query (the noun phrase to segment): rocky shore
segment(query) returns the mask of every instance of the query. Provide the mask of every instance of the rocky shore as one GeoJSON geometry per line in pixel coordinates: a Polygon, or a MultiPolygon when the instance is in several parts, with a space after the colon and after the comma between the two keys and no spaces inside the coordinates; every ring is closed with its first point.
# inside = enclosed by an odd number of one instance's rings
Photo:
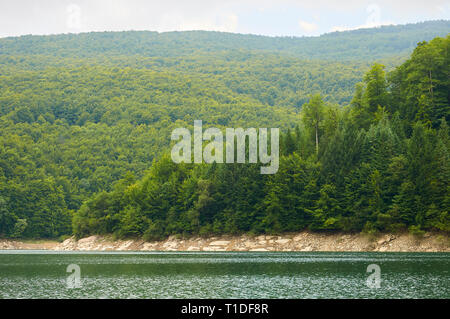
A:
{"type": "Polygon", "coordinates": [[[110,237],[100,236],[93,236],[77,240],[70,238],[61,243],[54,241],[23,241],[0,240],[0,250],[30,250],[81,251],[202,251],[206,252],[213,251],[258,251],[262,252],[275,251],[341,251],[410,252],[450,252],[450,240],[446,235],[429,233],[420,238],[405,234],[384,234],[377,237],[370,237],[360,234],[332,234],[314,233],[306,232],[276,236],[263,235],[257,236],[223,236],[219,237],[180,239],[173,236],[164,241],[150,242],[145,242],[141,240],[114,240],[110,237]]]}

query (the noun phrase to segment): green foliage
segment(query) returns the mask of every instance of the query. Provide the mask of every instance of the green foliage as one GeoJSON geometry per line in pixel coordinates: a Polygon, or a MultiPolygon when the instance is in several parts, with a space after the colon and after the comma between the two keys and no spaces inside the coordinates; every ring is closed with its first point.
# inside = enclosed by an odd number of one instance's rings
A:
{"type": "Polygon", "coordinates": [[[414,233],[430,230],[450,231],[449,102],[449,36],[420,43],[406,62],[389,73],[382,64],[374,63],[364,77],[363,72],[374,58],[390,59],[412,50],[411,41],[420,41],[448,31],[448,21],[329,34],[317,38],[272,38],[209,32],[168,33],[126,32],[0,39],[0,237],[63,238],[72,234],[79,238],[92,234],[113,234],[116,238],[141,237],[147,240],[157,240],[173,235],[181,236],[250,233],[278,233],[308,229],[316,231],[363,231],[369,234],[407,229],[414,233]],[[260,164],[174,165],[169,156],[171,130],[180,127],[192,128],[194,119],[202,119],[205,127],[278,127],[282,129],[280,166],[277,175],[260,175],[260,164]],[[364,45],[373,49],[366,58],[364,45]]]}
{"type": "Polygon", "coordinates": [[[23,234],[28,224],[26,219],[17,219],[17,220],[14,226],[11,236],[11,238],[20,238],[23,234]]]}
{"type": "Polygon", "coordinates": [[[266,52],[296,56],[302,58],[329,60],[354,60],[373,61],[377,59],[397,57],[409,54],[417,42],[446,35],[450,28],[450,22],[445,20],[395,26],[382,26],[378,28],[362,29],[344,32],[333,32],[317,37],[272,37],[253,35],[218,32],[197,31],[179,32],[167,32],[163,33],[144,31],[112,32],[96,32],[77,34],[65,34],[42,37],[34,36],[24,36],[16,38],[5,38],[0,40],[0,52],[9,55],[9,63],[22,63],[21,59],[15,57],[25,54],[40,54],[44,53],[49,56],[66,57],[91,57],[103,54],[109,57],[124,55],[135,56],[165,57],[188,56],[205,52],[244,51],[266,52]]]}
{"type": "Polygon", "coordinates": [[[401,117],[407,122],[411,124],[420,121],[435,128],[439,126],[441,119],[444,118],[448,121],[450,120],[450,111],[449,107],[450,99],[449,91],[450,83],[449,69],[450,61],[450,35],[444,38],[435,38],[428,43],[424,41],[419,44],[412,54],[410,59],[400,66],[390,75],[393,101],[392,102],[392,111],[399,111],[401,117]]]}
{"type": "Polygon", "coordinates": [[[314,131],[316,150],[317,155],[319,151],[319,129],[321,128],[324,117],[324,107],[325,109],[324,103],[320,95],[316,93],[316,95],[311,96],[310,101],[304,105],[302,109],[303,117],[303,121],[307,127],[310,131],[314,131]]]}
{"type": "Polygon", "coordinates": [[[424,237],[422,236],[426,233],[424,231],[420,229],[420,226],[413,225],[408,228],[411,235],[415,236],[415,237],[419,238],[424,237]]]}

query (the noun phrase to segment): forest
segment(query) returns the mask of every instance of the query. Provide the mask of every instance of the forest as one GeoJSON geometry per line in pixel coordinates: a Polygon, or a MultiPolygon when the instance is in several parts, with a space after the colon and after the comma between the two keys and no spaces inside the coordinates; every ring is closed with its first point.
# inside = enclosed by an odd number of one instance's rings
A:
{"type": "Polygon", "coordinates": [[[12,56],[33,55],[43,55],[53,57],[65,57],[88,58],[103,56],[111,57],[122,56],[167,57],[184,57],[203,53],[239,51],[246,52],[280,54],[305,59],[339,61],[372,61],[380,59],[404,56],[409,54],[418,42],[431,39],[437,36],[444,36],[449,32],[450,20],[439,20],[403,25],[394,25],[340,32],[332,32],[316,37],[271,37],[247,34],[238,34],[221,32],[201,31],[165,32],[161,33],[147,31],[103,32],[94,32],[78,34],[65,34],[42,37],[29,35],[18,37],[5,38],[0,41],[0,53],[12,56]]]}
{"type": "Polygon", "coordinates": [[[30,36],[0,39],[0,238],[64,238],[75,234],[78,238],[94,234],[112,234],[118,238],[137,237],[156,241],[171,235],[190,236],[194,235],[279,233],[305,230],[377,233],[407,231],[418,235],[427,230],[450,232],[449,204],[450,90],[449,21],[326,34],[316,38],[273,38],[205,32],[179,32],[163,34],[139,32],[95,33],[41,37],[30,36]],[[174,164],[170,157],[170,136],[173,129],[180,127],[192,128],[194,120],[202,120],[205,127],[279,127],[283,133],[280,140],[280,166],[277,175],[261,175],[259,164],[174,164]]]}

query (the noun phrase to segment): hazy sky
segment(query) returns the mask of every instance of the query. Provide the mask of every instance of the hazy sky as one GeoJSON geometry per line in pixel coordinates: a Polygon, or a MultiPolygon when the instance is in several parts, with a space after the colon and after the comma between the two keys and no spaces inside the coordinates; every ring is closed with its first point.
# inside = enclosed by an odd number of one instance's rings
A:
{"type": "Polygon", "coordinates": [[[387,0],[369,1],[343,0],[339,1],[321,0],[200,0],[165,0],[161,1],[147,0],[0,0],[0,37],[28,34],[41,34],[72,33],[92,31],[145,30],[163,31],[184,30],[211,30],[269,35],[290,35],[294,36],[317,35],[336,30],[343,30],[387,24],[399,24],[440,19],[450,19],[450,0],[387,0]]]}

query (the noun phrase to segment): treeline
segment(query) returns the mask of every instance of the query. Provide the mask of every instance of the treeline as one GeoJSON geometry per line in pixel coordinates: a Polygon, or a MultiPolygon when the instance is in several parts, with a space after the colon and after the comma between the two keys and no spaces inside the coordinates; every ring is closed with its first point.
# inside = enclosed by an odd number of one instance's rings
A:
{"type": "MultiPolygon", "coordinates": [[[[399,140],[395,147],[395,156],[386,155],[386,162],[403,155],[396,165],[410,165],[407,151],[414,132],[415,123],[422,123],[430,152],[426,151],[427,183],[442,191],[441,182],[448,182],[446,173],[436,173],[436,160],[429,160],[434,166],[428,168],[428,157],[442,148],[438,142],[446,143],[438,134],[443,118],[448,122],[449,86],[448,37],[420,44],[409,60],[386,76],[382,65],[375,65],[353,92],[353,88],[368,67],[365,63],[343,63],[301,60],[292,56],[235,49],[165,57],[164,50],[158,52],[161,56],[135,55],[134,47],[126,45],[132,35],[111,33],[98,43],[97,35],[91,33],[92,43],[85,38],[89,35],[68,35],[71,45],[65,46],[46,37],[27,37],[0,39],[0,237],[54,238],[73,234],[112,233],[122,236],[153,234],[157,235],[230,232],[280,232],[292,229],[314,228],[310,217],[319,212],[320,197],[329,185],[336,193],[338,206],[327,224],[336,219],[337,229],[356,229],[340,225],[355,214],[354,202],[342,202],[350,177],[364,179],[361,166],[373,159],[371,153],[362,160],[361,139],[383,123],[399,140]],[[274,177],[262,177],[254,165],[172,166],[162,154],[168,154],[171,131],[179,127],[191,128],[195,119],[203,120],[204,127],[279,127],[284,131],[280,172],[274,177]],[[102,47],[113,44],[129,51],[123,55],[109,55],[102,47]],[[288,163],[302,166],[302,174],[285,172],[288,163]],[[128,195],[132,188],[142,193],[136,203],[128,195]],[[88,46],[75,45],[73,53],[62,52],[79,40],[88,46]],[[297,183],[277,181],[283,175],[297,183]],[[127,231],[127,220],[139,230],[127,231]],[[87,42],[100,45],[92,52],[87,42]],[[124,42],[110,41],[110,37],[120,37],[124,42]],[[280,221],[287,220],[283,214],[288,214],[295,222],[280,221]],[[310,93],[321,93],[320,97],[309,98],[310,93]],[[146,179],[149,188],[140,189],[146,179]],[[320,143],[315,145],[316,131],[320,143]],[[193,226],[187,226],[186,221],[192,220],[193,226]],[[31,51],[20,51],[23,45],[31,51]],[[339,149],[329,150],[336,145],[341,145],[339,149]],[[297,189],[288,191],[293,184],[297,189]]],[[[382,197],[381,214],[390,214],[402,182],[382,197]]],[[[446,225],[447,200],[433,200],[446,225]]],[[[381,179],[388,186],[385,167],[377,168],[381,179]]],[[[415,26],[404,26],[404,31],[414,38],[415,26]]],[[[165,39],[161,44],[173,50],[175,43],[165,39]]],[[[389,27],[375,32],[396,31],[398,27],[389,27]]],[[[426,213],[435,206],[424,205],[426,213]]],[[[418,225],[404,221],[405,227],[418,225]]],[[[372,168],[363,174],[373,174],[372,168]]],[[[427,193],[426,202],[433,197],[427,193]]],[[[178,34],[164,34],[177,38],[178,34]]]]}
{"type": "Polygon", "coordinates": [[[447,123],[450,118],[449,106],[450,36],[419,44],[409,60],[388,75],[381,64],[374,64],[357,88],[350,106],[343,108],[324,102],[320,95],[314,95],[302,109],[301,119],[293,130],[289,129],[281,138],[282,154],[278,173],[270,176],[261,175],[257,164],[214,164],[210,165],[174,164],[168,155],[158,158],[145,177],[137,182],[131,174],[117,182],[111,192],[101,192],[83,204],[73,217],[73,233],[79,237],[94,234],[114,234],[119,237],[140,236],[147,240],[160,239],[170,235],[199,235],[253,233],[278,233],[308,229],[319,231],[336,231],[376,233],[382,231],[395,232],[409,229],[415,235],[427,230],[450,231],[450,217],[448,213],[450,201],[450,165],[449,157],[450,137],[447,123]]]}
{"type": "Polygon", "coordinates": [[[53,238],[70,234],[72,216],[86,200],[101,191],[111,192],[113,183],[130,172],[138,179],[142,178],[156,156],[168,150],[171,132],[174,128],[191,126],[194,120],[200,118],[207,125],[222,127],[278,127],[286,129],[298,123],[300,107],[307,101],[310,90],[322,93],[328,102],[345,104],[351,100],[353,88],[367,66],[363,63],[342,64],[333,62],[305,61],[290,57],[252,52],[234,52],[172,57],[119,56],[112,58],[101,55],[84,59],[77,57],[54,57],[44,50],[40,55],[0,55],[0,237],[38,237],[53,238]]]}
{"type": "Polygon", "coordinates": [[[145,31],[107,32],[97,32],[44,36],[25,36],[0,39],[0,54],[15,56],[20,55],[44,55],[58,57],[70,57],[85,58],[105,55],[109,57],[126,55],[131,56],[136,55],[150,57],[173,57],[197,55],[206,53],[231,52],[242,50],[263,53],[276,53],[304,59],[314,59],[340,61],[369,61],[407,55],[413,50],[417,42],[425,40],[429,41],[438,36],[444,36],[449,32],[450,24],[449,20],[442,20],[395,26],[390,26],[324,34],[319,37],[274,37],[218,32],[197,31],[175,32],[166,32],[162,33],[145,31]]]}
{"type": "Polygon", "coordinates": [[[291,106],[275,108],[248,95],[235,92],[218,79],[179,73],[162,72],[142,69],[115,69],[99,66],[88,66],[67,70],[60,69],[35,72],[29,71],[0,78],[0,237],[56,237],[71,233],[71,215],[78,210],[83,202],[99,191],[109,191],[113,182],[131,172],[140,179],[155,157],[168,149],[173,128],[190,126],[197,115],[210,125],[227,125],[232,122],[242,126],[266,126],[273,125],[286,128],[298,119],[298,112],[291,106]]]}

